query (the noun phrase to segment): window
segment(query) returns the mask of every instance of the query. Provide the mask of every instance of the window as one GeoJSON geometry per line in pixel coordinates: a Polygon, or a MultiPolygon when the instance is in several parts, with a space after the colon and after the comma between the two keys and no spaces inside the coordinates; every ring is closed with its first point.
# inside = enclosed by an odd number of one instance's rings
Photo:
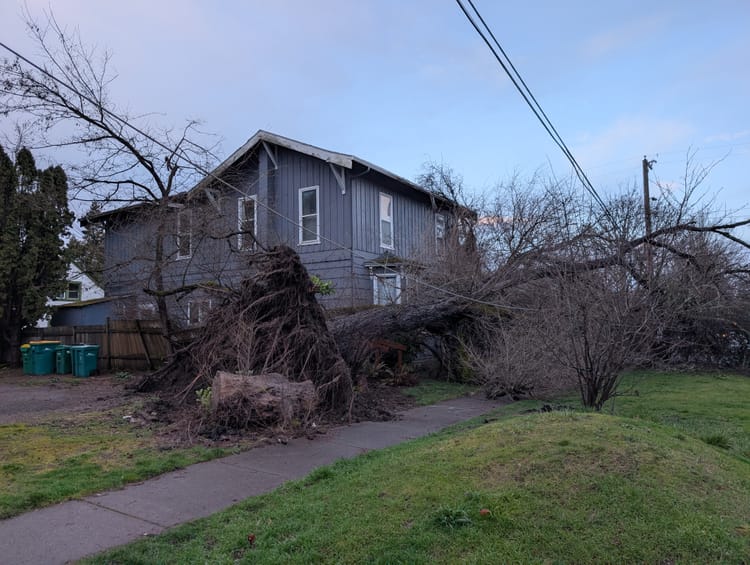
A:
{"type": "Polygon", "coordinates": [[[76,301],[81,300],[82,292],[82,284],[79,282],[69,282],[65,291],[64,291],[56,298],[59,300],[63,300],[76,301]]]}
{"type": "Polygon", "coordinates": [[[460,218],[458,221],[458,243],[463,246],[467,244],[472,236],[472,228],[470,220],[467,218],[460,218]]]}
{"type": "Polygon", "coordinates": [[[188,325],[191,327],[201,325],[205,322],[212,305],[211,300],[197,300],[193,301],[189,301],[187,307],[187,311],[188,325]]]}
{"type": "Polygon", "coordinates": [[[380,192],[379,203],[380,231],[380,246],[384,248],[392,249],[394,248],[392,207],[392,196],[380,192]]]}
{"type": "Polygon", "coordinates": [[[257,216],[256,195],[238,199],[238,250],[248,249],[255,249],[255,243],[257,220],[257,216]]]}
{"type": "Polygon", "coordinates": [[[178,212],[177,217],[177,234],[176,238],[177,254],[178,259],[190,257],[192,252],[192,243],[191,239],[192,225],[192,215],[190,210],[183,209],[178,212]]]}
{"type": "Polygon", "coordinates": [[[376,305],[401,304],[401,278],[399,274],[380,273],[373,275],[373,289],[374,293],[373,302],[376,305]]]}
{"type": "Polygon", "coordinates": [[[299,190],[299,238],[300,244],[307,244],[320,243],[319,234],[320,223],[319,222],[319,211],[318,186],[303,188],[299,190]]]}
{"type": "Polygon", "coordinates": [[[445,240],[446,224],[446,219],[443,214],[435,213],[435,238],[438,249],[443,244],[445,240]]]}

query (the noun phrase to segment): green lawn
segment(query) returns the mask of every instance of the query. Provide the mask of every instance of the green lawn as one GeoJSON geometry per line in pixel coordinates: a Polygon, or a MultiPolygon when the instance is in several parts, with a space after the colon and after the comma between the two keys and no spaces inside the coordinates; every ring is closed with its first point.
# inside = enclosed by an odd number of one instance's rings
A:
{"type": "MultiPolygon", "coordinates": [[[[140,407],[137,400],[134,406],[129,404],[106,411],[61,415],[37,424],[0,424],[0,520],[29,510],[136,482],[198,462],[229,454],[231,449],[197,447],[187,448],[176,447],[167,449],[161,446],[149,429],[133,425],[122,418],[125,414],[137,412],[140,407]]],[[[477,388],[472,386],[436,381],[427,381],[404,390],[420,404],[428,404],[460,396],[477,388]]],[[[53,377],[66,385],[83,386],[84,380],[70,377],[53,377]]],[[[30,379],[18,384],[29,386],[47,385],[49,381],[30,379]]]]}
{"type": "Polygon", "coordinates": [[[289,483],[269,495],[251,498],[223,512],[99,556],[94,563],[602,563],[743,563],[750,554],[750,466],[745,449],[748,441],[747,412],[741,400],[750,398],[750,380],[745,377],[638,373],[627,377],[639,388],[639,397],[617,398],[614,415],[572,411],[517,414],[535,403],[518,403],[501,409],[486,425],[483,418],[432,436],[319,469],[303,480],[289,483]],[[730,443],[723,448],[705,439],[724,434],[730,443]]]}
{"type": "Polygon", "coordinates": [[[125,408],[107,411],[73,415],[38,424],[0,424],[0,520],[35,508],[100,491],[115,488],[191,464],[227,454],[227,449],[209,449],[201,447],[166,449],[159,445],[149,430],[130,424],[122,418],[125,408]]]}
{"type": "Polygon", "coordinates": [[[725,444],[729,452],[750,462],[750,378],[723,374],[694,374],[637,372],[627,375],[620,388],[627,391],[637,391],[637,396],[627,395],[615,399],[615,414],[657,422],[678,429],[682,434],[720,445],[725,444]]]}
{"type": "Polygon", "coordinates": [[[433,404],[446,400],[456,398],[479,391],[479,387],[471,384],[424,379],[420,381],[417,385],[402,388],[402,392],[406,395],[414,398],[417,404],[421,406],[433,404]]]}

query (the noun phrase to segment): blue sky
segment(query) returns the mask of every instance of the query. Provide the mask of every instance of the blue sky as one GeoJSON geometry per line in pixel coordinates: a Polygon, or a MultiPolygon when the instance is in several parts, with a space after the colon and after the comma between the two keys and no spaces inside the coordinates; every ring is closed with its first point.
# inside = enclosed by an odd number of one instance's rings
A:
{"type": "MultiPolygon", "coordinates": [[[[391,0],[159,1],[28,0],[29,11],[37,14],[51,6],[61,25],[78,28],[85,42],[110,49],[118,77],[112,86],[112,99],[138,113],[157,112],[161,123],[179,125],[187,118],[201,119],[204,129],[222,137],[221,156],[227,156],[260,128],[333,150],[354,154],[408,178],[415,178],[425,160],[443,161],[462,174],[468,187],[483,191],[517,171],[528,176],[541,166],[564,178],[571,169],[521,99],[453,0],[391,0]]],[[[512,2],[474,1],[597,189],[606,193],[640,181],[642,156],[658,160],[652,174],[666,184],[678,184],[690,149],[703,166],[720,159],[704,187],[720,206],[748,211],[750,200],[750,5],[747,0],[628,2],[538,1],[512,2]]],[[[33,58],[21,21],[22,2],[6,0],[0,4],[0,38],[33,58]]],[[[7,132],[10,124],[0,122],[0,129],[7,132]]]]}

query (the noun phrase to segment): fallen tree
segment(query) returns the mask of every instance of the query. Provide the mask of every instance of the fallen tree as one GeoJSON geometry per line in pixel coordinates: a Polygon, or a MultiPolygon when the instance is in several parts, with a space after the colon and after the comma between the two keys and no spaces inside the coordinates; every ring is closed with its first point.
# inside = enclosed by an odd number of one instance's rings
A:
{"type": "Polygon", "coordinates": [[[336,317],[330,323],[330,328],[341,353],[351,370],[353,377],[360,375],[364,365],[373,355],[375,341],[384,339],[393,340],[412,346],[425,345],[430,337],[444,341],[451,341],[456,329],[470,323],[477,316],[481,316],[471,301],[464,298],[455,298],[438,302],[430,301],[379,307],[336,317]]]}
{"type": "Polygon", "coordinates": [[[314,386],[320,411],[343,413],[351,410],[353,389],[350,370],[340,353],[337,344],[327,327],[324,312],[315,297],[315,290],[297,254],[287,246],[279,246],[251,256],[249,268],[253,274],[242,282],[236,290],[224,291],[223,303],[212,310],[206,323],[197,334],[176,352],[164,367],[143,379],[136,387],[139,391],[161,391],[170,394],[178,402],[184,402],[195,389],[208,386],[219,371],[249,375],[276,373],[293,382],[310,381],[314,386]]]}

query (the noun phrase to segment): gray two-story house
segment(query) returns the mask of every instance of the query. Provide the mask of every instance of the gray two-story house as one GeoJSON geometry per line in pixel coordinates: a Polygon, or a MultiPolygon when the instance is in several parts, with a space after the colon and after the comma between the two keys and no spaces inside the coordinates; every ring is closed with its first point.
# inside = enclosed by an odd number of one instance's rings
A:
{"type": "MultiPolygon", "coordinates": [[[[327,150],[260,130],[189,192],[175,197],[167,218],[155,218],[143,205],[106,212],[94,218],[106,226],[105,247],[106,295],[123,297],[119,317],[144,316],[143,287],[153,275],[149,259],[158,222],[166,223],[170,232],[165,245],[167,287],[235,283],[247,274],[247,257],[257,250],[282,243],[296,249],[309,272],[333,284],[334,294],[320,298],[325,307],[352,307],[399,302],[408,283],[403,266],[432,260],[446,235],[446,227],[452,223],[449,203],[409,181],[358,157],[327,150]]],[[[174,294],[175,305],[189,325],[199,323],[211,304],[210,293],[174,294]]]]}

